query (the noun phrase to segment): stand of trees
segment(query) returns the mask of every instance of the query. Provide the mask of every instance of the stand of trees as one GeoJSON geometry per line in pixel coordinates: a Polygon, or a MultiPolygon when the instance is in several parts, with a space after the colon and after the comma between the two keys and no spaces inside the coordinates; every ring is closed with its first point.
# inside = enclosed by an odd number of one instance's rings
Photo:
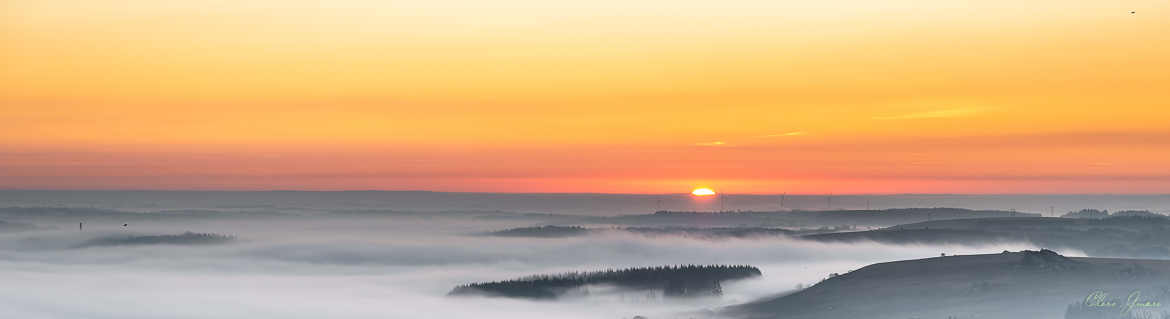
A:
{"type": "Polygon", "coordinates": [[[197,245],[220,244],[230,242],[236,239],[234,236],[209,233],[203,233],[185,232],[185,233],[174,235],[149,235],[111,236],[95,238],[79,245],[78,248],[105,246],[149,245],[167,244],[172,245],[197,245]]]}
{"type": "Polygon", "coordinates": [[[652,289],[661,290],[666,297],[675,297],[717,295],[722,294],[721,281],[750,278],[762,275],[758,268],[744,265],[681,265],[622,269],[591,272],[578,272],[550,275],[537,275],[510,280],[462,285],[453,289],[449,295],[482,295],[538,299],[554,299],[567,291],[588,285],[612,285],[620,288],[645,290],[652,289]]]}
{"type": "Polygon", "coordinates": [[[1144,210],[1128,210],[1118,211],[1110,214],[1108,210],[1082,209],[1082,210],[1070,212],[1063,215],[1060,217],[1067,218],[1098,219],[1125,217],[1158,218],[1167,218],[1166,215],[1156,213],[1144,210]]]}
{"type": "Polygon", "coordinates": [[[504,230],[487,233],[489,236],[512,237],[567,237],[584,235],[590,232],[589,229],[579,226],[567,226],[545,225],[547,226],[523,227],[504,230]]]}

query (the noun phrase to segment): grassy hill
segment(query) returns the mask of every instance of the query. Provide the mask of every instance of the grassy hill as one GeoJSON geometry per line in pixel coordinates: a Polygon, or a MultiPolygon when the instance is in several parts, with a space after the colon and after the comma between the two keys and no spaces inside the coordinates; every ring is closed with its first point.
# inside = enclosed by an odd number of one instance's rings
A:
{"type": "Polygon", "coordinates": [[[807,235],[800,238],[819,241],[840,242],[871,241],[902,244],[909,243],[930,243],[975,244],[1005,241],[1017,241],[1030,242],[1042,247],[1069,248],[1085,252],[1088,256],[1139,258],[1170,259],[1170,217],[1111,217],[1102,219],[1058,218],[996,218],[949,220],[934,221],[894,226],[878,230],[807,235]]]}
{"type": "Polygon", "coordinates": [[[1050,251],[1025,251],[996,254],[942,257],[875,264],[844,274],[833,276],[809,288],[793,293],[724,309],[722,315],[737,318],[861,318],[873,319],[938,318],[1001,318],[1005,319],[1080,318],[1129,318],[1146,314],[1150,318],[1170,318],[1170,261],[1087,258],[1068,258],[1050,251]],[[1123,308],[1131,300],[1143,303],[1127,312],[1123,308]]]}

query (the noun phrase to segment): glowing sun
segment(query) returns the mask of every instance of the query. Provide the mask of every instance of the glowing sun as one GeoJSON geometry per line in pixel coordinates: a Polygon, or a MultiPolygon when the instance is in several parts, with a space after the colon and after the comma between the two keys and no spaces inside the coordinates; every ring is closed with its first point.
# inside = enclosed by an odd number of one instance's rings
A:
{"type": "Polygon", "coordinates": [[[697,196],[708,196],[717,194],[712,190],[713,189],[708,188],[695,188],[691,193],[692,195],[697,196]]]}

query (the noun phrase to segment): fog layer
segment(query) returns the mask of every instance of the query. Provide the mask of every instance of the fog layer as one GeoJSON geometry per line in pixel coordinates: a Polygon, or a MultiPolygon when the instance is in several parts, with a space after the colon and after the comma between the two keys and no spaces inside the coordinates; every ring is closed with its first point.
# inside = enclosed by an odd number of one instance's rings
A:
{"type": "Polygon", "coordinates": [[[198,218],[144,218],[125,222],[116,217],[87,216],[83,229],[70,217],[24,218],[20,222],[37,225],[35,229],[0,234],[0,272],[7,280],[0,287],[0,316],[11,318],[296,318],[625,318],[640,315],[658,318],[745,302],[816,283],[831,273],[845,272],[872,263],[950,254],[983,253],[1034,248],[1028,245],[1008,243],[984,247],[817,243],[775,237],[755,239],[709,239],[605,233],[580,237],[535,239],[479,236],[475,234],[511,227],[530,226],[535,222],[518,218],[498,220],[471,217],[423,218],[416,216],[330,217],[297,215],[253,218],[242,218],[203,214],[198,218]],[[507,279],[536,274],[678,264],[744,264],[761,268],[762,278],[727,283],[722,297],[681,300],[625,300],[578,298],[555,301],[529,301],[500,298],[452,298],[445,294],[459,284],[507,279]],[[106,238],[181,238],[185,232],[232,235],[234,240],[187,246],[181,241],[136,240],[133,245],[85,245],[106,238]]]}

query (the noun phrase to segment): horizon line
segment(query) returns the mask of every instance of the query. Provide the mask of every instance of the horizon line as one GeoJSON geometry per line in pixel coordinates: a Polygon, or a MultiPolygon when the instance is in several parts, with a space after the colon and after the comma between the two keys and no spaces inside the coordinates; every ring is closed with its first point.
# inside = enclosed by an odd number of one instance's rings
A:
{"type": "MultiPolygon", "coordinates": [[[[406,190],[378,189],[342,189],[338,190],[320,189],[303,190],[299,189],[80,189],[38,189],[0,188],[0,192],[166,192],[212,192],[235,193],[267,193],[289,192],[321,193],[370,192],[403,193],[437,193],[460,194],[491,194],[514,195],[659,195],[690,195],[690,192],[664,193],[629,193],[607,192],[501,192],[479,191],[406,190]]],[[[718,192],[719,195],[777,196],[882,196],[915,195],[942,196],[950,195],[959,196],[1101,196],[1170,196],[1170,193],[1025,193],[884,193],[790,193],[718,192]]]]}

